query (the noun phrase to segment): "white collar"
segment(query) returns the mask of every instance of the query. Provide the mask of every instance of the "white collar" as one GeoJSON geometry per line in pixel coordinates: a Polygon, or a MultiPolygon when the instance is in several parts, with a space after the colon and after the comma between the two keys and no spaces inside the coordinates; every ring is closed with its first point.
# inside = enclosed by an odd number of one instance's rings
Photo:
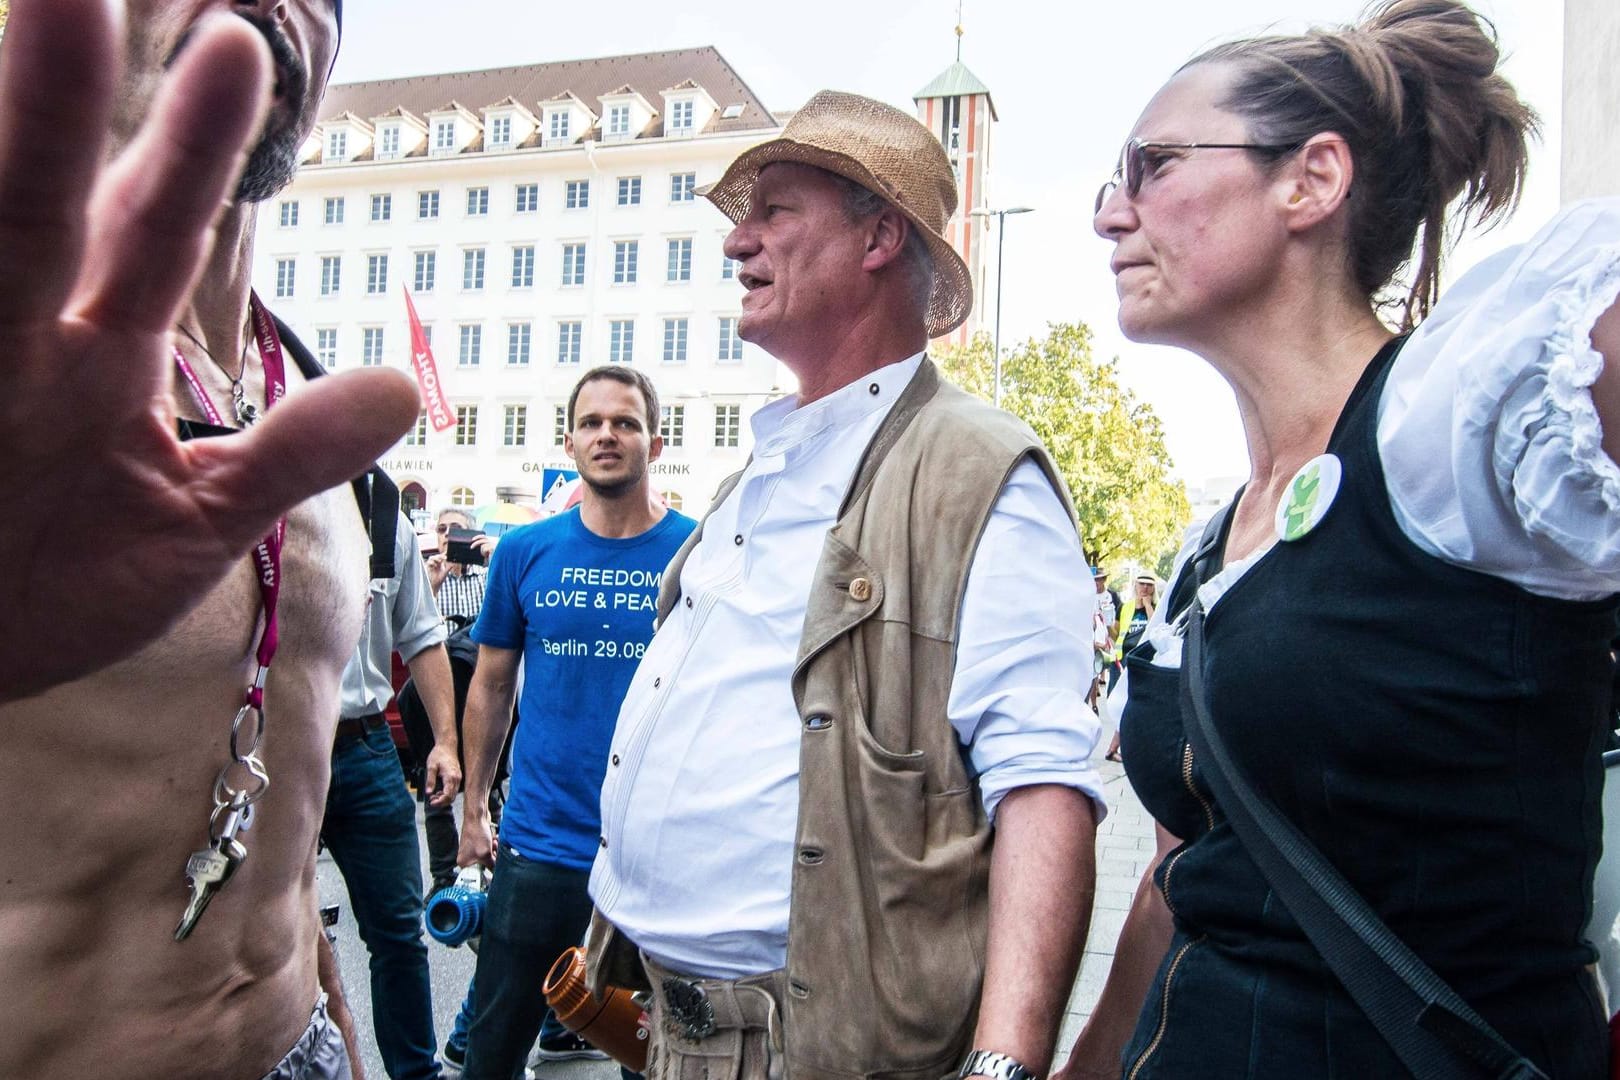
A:
{"type": "Polygon", "coordinates": [[[805,444],[828,430],[851,426],[876,411],[889,409],[914,377],[927,353],[919,352],[905,359],[884,366],[803,407],[799,407],[797,395],[782,398],[760,409],[750,420],[755,440],[755,455],[763,457],[780,455],[805,444]]]}

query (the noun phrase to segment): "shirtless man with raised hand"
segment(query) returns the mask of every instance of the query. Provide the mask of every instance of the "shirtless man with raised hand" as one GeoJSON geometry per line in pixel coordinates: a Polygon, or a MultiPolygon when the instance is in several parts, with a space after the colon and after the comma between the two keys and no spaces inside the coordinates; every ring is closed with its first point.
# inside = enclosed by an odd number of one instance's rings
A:
{"type": "MultiPolygon", "coordinates": [[[[0,822],[0,968],[15,991],[0,1029],[0,1076],[48,1080],[106,1075],[177,1078],[348,1077],[320,1000],[314,857],[333,739],[340,673],[358,638],[367,589],[367,536],[348,482],[410,426],[420,406],[408,377],[385,368],[304,382],[289,360],[284,401],[264,375],[279,350],[248,311],[255,205],[290,179],[336,53],[340,14],[338,0],[13,0],[0,72],[0,494],[35,511],[0,528],[0,564],[9,568],[0,602],[0,822]],[[231,757],[231,725],[259,672],[264,608],[274,602],[279,641],[263,692],[265,731],[258,753],[272,782],[237,838],[247,855],[182,942],[175,935],[189,899],[188,856],[209,849],[215,780],[231,757]],[[234,415],[232,375],[263,416],[246,434],[181,442],[175,419],[234,415]],[[276,575],[270,539],[285,514],[285,538],[276,575]]],[[[229,786],[253,788],[250,772],[238,768],[229,786]]],[[[246,756],[255,723],[248,719],[238,749],[246,756]]]]}

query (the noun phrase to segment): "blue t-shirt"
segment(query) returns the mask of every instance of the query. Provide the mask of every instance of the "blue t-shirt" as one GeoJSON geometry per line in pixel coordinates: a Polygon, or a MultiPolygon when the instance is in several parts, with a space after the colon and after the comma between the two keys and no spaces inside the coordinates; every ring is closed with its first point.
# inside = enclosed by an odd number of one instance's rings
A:
{"type": "Polygon", "coordinates": [[[665,567],[697,523],[671,510],[654,527],[634,538],[613,539],[597,536],[583,524],[578,508],[505,534],[494,552],[489,571],[484,605],[470,636],[479,644],[524,652],[524,684],[519,705],[520,721],[514,743],[510,791],[500,837],[526,858],[588,871],[599,847],[601,789],[617,714],[638,663],[652,637],[658,589],[665,567]]]}

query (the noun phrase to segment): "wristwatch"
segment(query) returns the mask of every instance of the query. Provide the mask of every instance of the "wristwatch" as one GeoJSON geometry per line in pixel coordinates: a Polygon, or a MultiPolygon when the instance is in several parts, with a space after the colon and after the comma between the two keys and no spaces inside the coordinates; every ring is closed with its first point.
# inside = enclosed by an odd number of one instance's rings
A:
{"type": "Polygon", "coordinates": [[[975,1049],[968,1053],[957,1075],[960,1080],[973,1076],[984,1076],[1002,1080],[1038,1080],[1037,1075],[1009,1055],[994,1051],[975,1049]]]}

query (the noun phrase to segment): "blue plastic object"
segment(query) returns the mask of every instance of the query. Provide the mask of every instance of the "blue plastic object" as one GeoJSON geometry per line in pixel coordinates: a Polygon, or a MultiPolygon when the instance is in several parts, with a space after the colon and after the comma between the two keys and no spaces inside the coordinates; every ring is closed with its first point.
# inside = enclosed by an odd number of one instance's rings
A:
{"type": "Polygon", "coordinates": [[[425,911],[425,920],[428,932],[436,940],[448,946],[456,947],[480,936],[487,895],[483,888],[459,882],[441,890],[433,896],[425,911]]]}

